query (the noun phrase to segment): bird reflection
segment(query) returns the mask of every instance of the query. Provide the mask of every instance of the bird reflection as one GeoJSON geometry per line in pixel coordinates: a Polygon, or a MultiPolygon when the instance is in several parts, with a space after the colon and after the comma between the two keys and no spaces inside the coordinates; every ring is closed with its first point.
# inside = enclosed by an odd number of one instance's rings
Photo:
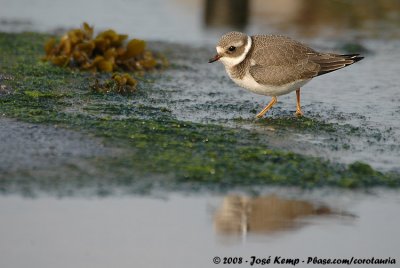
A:
{"type": "Polygon", "coordinates": [[[307,201],[287,199],[272,195],[254,198],[236,195],[227,195],[224,199],[221,207],[216,212],[214,216],[214,223],[217,232],[223,234],[246,234],[247,232],[258,233],[272,233],[285,230],[292,229],[299,226],[303,223],[299,220],[309,216],[324,216],[338,214],[328,207],[323,205],[316,205],[307,201]]]}

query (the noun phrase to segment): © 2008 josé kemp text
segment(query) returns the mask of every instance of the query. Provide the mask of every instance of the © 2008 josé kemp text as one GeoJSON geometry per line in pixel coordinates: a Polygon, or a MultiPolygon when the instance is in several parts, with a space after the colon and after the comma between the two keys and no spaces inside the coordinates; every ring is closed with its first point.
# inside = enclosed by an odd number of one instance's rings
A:
{"type": "Polygon", "coordinates": [[[296,266],[298,264],[303,263],[308,264],[329,265],[333,265],[337,264],[342,265],[349,265],[372,264],[378,265],[391,264],[396,264],[396,259],[391,257],[385,258],[377,258],[373,257],[367,258],[358,258],[354,257],[344,258],[321,258],[317,257],[297,258],[290,258],[279,256],[269,256],[268,258],[264,257],[251,256],[247,258],[241,257],[220,257],[216,256],[212,260],[214,264],[247,264],[251,266],[256,265],[283,264],[296,266]]]}

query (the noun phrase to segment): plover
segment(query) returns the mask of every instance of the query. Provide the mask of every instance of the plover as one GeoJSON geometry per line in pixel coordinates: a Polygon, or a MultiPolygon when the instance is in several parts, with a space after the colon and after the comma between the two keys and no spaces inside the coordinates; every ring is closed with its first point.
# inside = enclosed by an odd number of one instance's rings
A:
{"type": "Polygon", "coordinates": [[[238,85],[252,92],[263,95],[271,96],[272,100],[269,103],[262,111],[257,114],[257,117],[262,117],[277,101],[277,97],[291,92],[296,91],[297,102],[295,115],[299,116],[303,115],[300,104],[300,88],[313,78],[345,67],[363,59],[359,54],[350,54],[344,55],[329,53],[318,52],[307,46],[288,37],[276,35],[259,35],[249,36],[240,32],[231,32],[222,36],[216,47],[217,55],[209,60],[210,63],[220,60],[224,65],[229,77],[238,85]]]}

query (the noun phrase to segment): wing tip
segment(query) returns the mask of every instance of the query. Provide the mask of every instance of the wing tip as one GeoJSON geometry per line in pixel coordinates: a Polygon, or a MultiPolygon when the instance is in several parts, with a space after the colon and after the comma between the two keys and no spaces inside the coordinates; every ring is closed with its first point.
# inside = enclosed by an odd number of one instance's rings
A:
{"type": "Polygon", "coordinates": [[[361,60],[364,59],[364,56],[360,56],[360,54],[346,54],[344,55],[340,55],[340,56],[353,61],[354,62],[352,63],[357,62],[361,60]]]}

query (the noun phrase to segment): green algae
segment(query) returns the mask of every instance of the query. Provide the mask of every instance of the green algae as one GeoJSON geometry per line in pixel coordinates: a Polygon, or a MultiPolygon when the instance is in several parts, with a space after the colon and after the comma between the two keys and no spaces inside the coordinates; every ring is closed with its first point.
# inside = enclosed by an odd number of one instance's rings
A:
{"type": "MultiPolygon", "coordinates": [[[[378,172],[365,163],[356,162],[348,166],[331,162],[318,158],[270,148],[263,138],[262,134],[243,129],[234,129],[212,124],[203,124],[176,120],[168,108],[160,108],[132,101],[147,97],[145,92],[151,90],[153,84],[145,80],[155,80],[157,75],[145,77],[141,87],[134,97],[114,94],[101,95],[88,91],[92,80],[90,75],[60,68],[39,61],[42,41],[48,37],[38,34],[26,33],[24,34],[0,34],[0,74],[12,75],[15,79],[2,82],[13,88],[15,93],[0,97],[0,114],[28,122],[55,125],[87,132],[103,138],[107,144],[125,149],[121,156],[100,157],[88,160],[97,168],[96,176],[83,170],[70,171],[79,185],[91,184],[122,185],[136,184],[148,189],[154,183],[165,187],[204,186],[213,188],[271,184],[310,187],[333,186],[349,188],[377,186],[385,186],[396,187],[400,186],[400,174],[378,172]],[[84,103],[84,109],[74,109],[79,103],[84,103]],[[152,179],[161,175],[162,179],[152,179]]],[[[312,131],[336,132],[338,128],[336,124],[328,124],[312,118],[304,118],[279,119],[267,118],[255,123],[269,125],[276,128],[312,131]]],[[[360,135],[359,129],[351,126],[344,126],[348,135],[360,135]]],[[[22,177],[25,182],[30,177],[29,172],[12,174],[8,178],[22,177]]]]}

